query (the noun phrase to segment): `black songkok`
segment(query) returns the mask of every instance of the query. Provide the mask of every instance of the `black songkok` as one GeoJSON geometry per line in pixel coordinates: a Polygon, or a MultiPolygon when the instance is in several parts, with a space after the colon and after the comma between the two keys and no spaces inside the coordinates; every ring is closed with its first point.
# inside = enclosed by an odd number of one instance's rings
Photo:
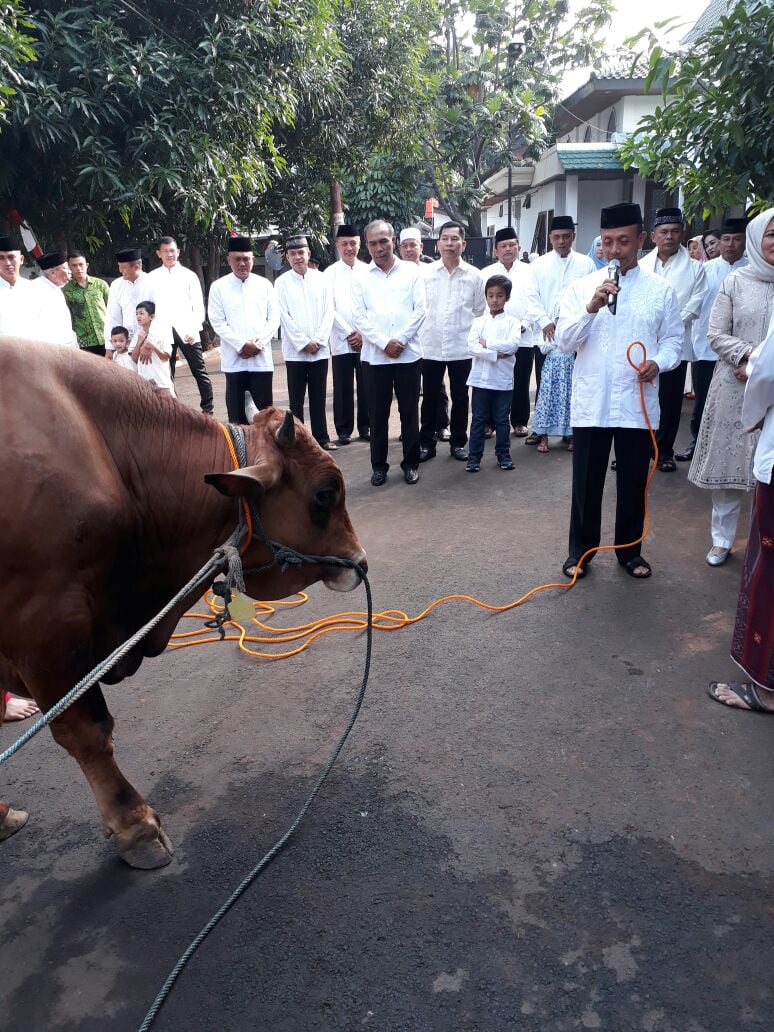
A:
{"type": "Polygon", "coordinates": [[[9,236],[0,236],[0,251],[22,251],[19,243],[9,236]]]}
{"type": "Polygon", "coordinates": [[[742,234],[746,233],[748,222],[747,218],[726,218],[723,222],[721,230],[721,234],[742,234]]]}
{"type": "Polygon", "coordinates": [[[351,224],[342,224],[337,229],[336,234],[336,238],[346,237],[349,238],[359,237],[360,235],[356,227],[351,224]]]}
{"type": "Polygon", "coordinates": [[[512,240],[510,239],[518,240],[516,232],[513,227],[507,227],[496,231],[494,240],[495,246],[501,242],[507,240],[512,240]]]}
{"type": "Polygon", "coordinates": [[[305,234],[296,234],[286,238],[284,246],[285,251],[292,249],[298,249],[309,246],[307,238],[305,234]]]}
{"type": "Polygon", "coordinates": [[[57,267],[65,263],[66,259],[64,252],[60,251],[56,251],[43,254],[37,259],[37,263],[40,269],[44,271],[57,267]]]}
{"type": "Polygon", "coordinates": [[[653,221],[653,229],[661,225],[674,224],[683,225],[684,220],[681,209],[677,207],[670,207],[668,208],[662,208],[657,210],[653,221]]]}
{"type": "Polygon", "coordinates": [[[614,229],[633,225],[642,224],[642,214],[639,204],[625,202],[603,208],[601,212],[600,228],[605,229],[614,229]]]}
{"type": "Polygon", "coordinates": [[[253,242],[249,237],[237,236],[228,238],[228,253],[237,252],[243,253],[246,252],[253,252],[253,242]]]}
{"type": "Polygon", "coordinates": [[[137,261],[142,259],[141,248],[126,248],[116,252],[115,257],[116,261],[120,263],[137,261]]]}
{"type": "Polygon", "coordinates": [[[571,216],[556,216],[552,218],[550,225],[549,232],[556,230],[569,230],[574,231],[575,227],[574,221],[571,216]]]}

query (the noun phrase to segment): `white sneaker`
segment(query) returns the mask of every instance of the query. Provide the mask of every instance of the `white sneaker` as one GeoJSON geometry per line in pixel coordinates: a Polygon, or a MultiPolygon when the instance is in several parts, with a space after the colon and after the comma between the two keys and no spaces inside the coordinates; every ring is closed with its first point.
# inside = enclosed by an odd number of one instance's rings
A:
{"type": "Polygon", "coordinates": [[[707,554],[706,561],[709,565],[715,567],[723,565],[729,557],[731,549],[718,546],[713,546],[707,554]]]}

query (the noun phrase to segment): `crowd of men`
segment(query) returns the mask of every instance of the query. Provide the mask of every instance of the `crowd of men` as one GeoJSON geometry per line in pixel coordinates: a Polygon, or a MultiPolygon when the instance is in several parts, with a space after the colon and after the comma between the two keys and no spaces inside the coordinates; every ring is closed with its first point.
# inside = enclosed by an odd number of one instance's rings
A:
{"type": "MultiPolygon", "coordinates": [[[[450,456],[476,473],[484,451],[478,435],[474,454],[468,447],[471,387],[485,438],[497,432],[495,456],[500,469],[512,469],[505,412],[514,436],[538,444],[541,435],[529,432],[532,366],[539,386],[545,349],[575,354],[572,406],[574,484],[569,556],[564,571],[573,576],[584,552],[598,543],[602,489],[611,442],[615,444],[618,481],[617,543],[634,540],[641,531],[643,494],[651,448],[637,380],[660,377],[659,393],[648,392],[649,420],[658,430],[661,471],[668,472],[693,449],[674,455],[688,361],[692,360],[696,406],[692,428],[698,426],[713,360],[706,336],[708,314],[722,279],[742,260],[745,222],[727,222],[720,235],[721,256],[706,264],[692,260],[682,242],[684,226],[680,209],[661,209],[652,228],[653,250],[639,261],[647,237],[638,205],[622,204],[601,211],[601,260],[574,251],[575,227],[570,216],[555,216],[549,227],[550,251],[530,264],[519,261],[519,242],[514,228],[500,229],[494,237],[494,263],[482,271],[465,261],[466,234],[463,226],[449,221],[438,231],[438,261],[424,262],[419,231],[407,228],[397,237],[390,223],[376,219],[361,233],[352,225],[339,226],[335,241],[338,260],[323,272],[313,266],[308,237],[298,233],[283,242],[289,269],[273,283],[253,272],[254,242],[238,235],[227,240],[229,273],[212,283],[206,309],[199,277],[182,265],[176,240],[163,236],[156,246],[159,268],[145,273],[139,247],[117,252],[118,277],[109,285],[89,275],[87,258],[80,251],[47,253],[38,258],[39,280],[21,278],[22,252],[14,239],[0,237],[0,333],[73,346],[130,366],[137,340],[145,346],[135,370],[172,390],[176,356],[181,350],[196,380],[203,412],[213,412],[213,391],[202,353],[201,335],[205,314],[219,339],[229,420],[245,423],[247,394],[259,410],[273,403],[272,341],[280,330],[291,411],[303,420],[307,404],[311,433],[326,451],[347,445],[355,438],[370,442],[371,484],[382,487],[389,472],[388,422],[394,396],[400,415],[403,478],[409,486],[419,482],[419,465],[435,458],[439,441],[448,444],[450,456]],[[646,341],[648,358],[637,376],[628,368],[620,342],[646,341]],[[334,437],[326,419],[330,360],[332,368],[334,437]],[[606,262],[619,262],[619,274],[611,280],[606,262]],[[621,294],[617,316],[607,301],[621,294]],[[358,257],[364,244],[370,263],[358,257]]],[[[632,576],[649,576],[649,567],[635,547],[618,558],[632,576]]]]}

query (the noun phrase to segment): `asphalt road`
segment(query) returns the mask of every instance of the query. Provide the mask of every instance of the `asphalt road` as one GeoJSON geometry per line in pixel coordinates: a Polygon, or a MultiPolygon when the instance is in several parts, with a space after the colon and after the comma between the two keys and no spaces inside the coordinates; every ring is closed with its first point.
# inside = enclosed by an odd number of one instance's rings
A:
{"type": "MultiPolygon", "coordinates": [[[[411,629],[375,635],[373,673],[362,715],[326,789],[293,842],[210,936],[183,975],[154,1027],[169,1032],[212,1030],[292,1032],[370,1028],[394,1032],[604,1029],[614,1032],[743,1032],[774,1027],[771,945],[774,940],[774,837],[770,808],[774,720],[721,708],[705,695],[706,682],[735,674],[728,653],[743,540],[725,568],[707,568],[709,497],[687,483],[684,469],[670,476],[657,474],[652,496],[653,530],[644,553],[655,569],[651,581],[633,582],[606,556],[571,593],[545,593],[516,611],[496,616],[454,601],[411,629]]],[[[136,1028],[178,955],[246,872],[287,827],[351,710],[364,658],[361,638],[329,635],[301,657],[271,664],[242,657],[231,643],[164,654],[105,695],[117,721],[115,749],[123,770],[161,813],[178,852],[172,865],[158,872],[131,871],[101,836],[92,797],[75,764],[43,734],[3,769],[2,796],[32,811],[28,828],[0,848],[1,1028],[11,1030],[126,1030],[136,1028]]],[[[385,489],[370,488],[367,444],[339,450],[353,521],[367,550],[377,607],[416,611],[440,594],[459,590],[499,604],[557,576],[566,552],[571,457],[558,447],[545,457],[514,441],[515,472],[500,472],[489,450],[481,473],[471,477],[441,449],[415,488],[404,485],[396,465],[385,489]]],[[[315,585],[308,604],[283,623],[364,605],[363,592],[341,597],[315,585]]],[[[20,732],[17,724],[0,729],[3,747],[20,732]]],[[[179,394],[192,400],[193,382],[183,372],[179,394]]],[[[282,371],[277,372],[276,400],[285,400],[282,371]]],[[[221,407],[224,381],[214,376],[221,407]]]]}

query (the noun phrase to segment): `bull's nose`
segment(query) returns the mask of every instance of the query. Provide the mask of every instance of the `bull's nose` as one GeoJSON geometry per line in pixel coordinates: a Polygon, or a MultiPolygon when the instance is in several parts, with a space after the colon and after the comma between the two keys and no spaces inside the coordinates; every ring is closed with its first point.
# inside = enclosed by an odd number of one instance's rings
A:
{"type": "Polygon", "coordinates": [[[357,563],[360,566],[364,573],[368,573],[368,566],[367,557],[365,551],[361,550],[357,555],[353,557],[353,561],[357,563]]]}

